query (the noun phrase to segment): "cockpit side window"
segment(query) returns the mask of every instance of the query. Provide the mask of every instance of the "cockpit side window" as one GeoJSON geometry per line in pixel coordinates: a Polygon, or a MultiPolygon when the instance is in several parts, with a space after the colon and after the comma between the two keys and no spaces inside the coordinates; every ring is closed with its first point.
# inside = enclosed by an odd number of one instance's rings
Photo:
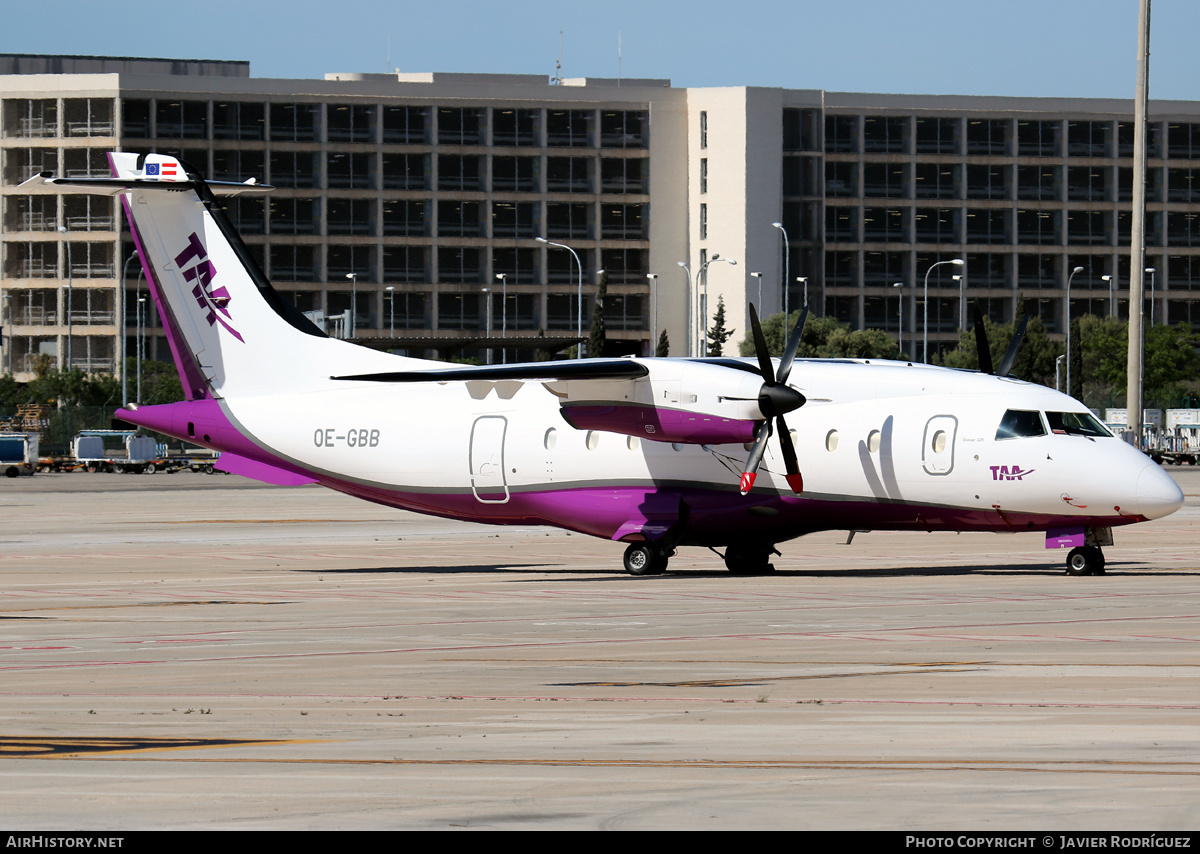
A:
{"type": "Polygon", "coordinates": [[[1008,410],[1004,415],[995,437],[997,440],[1015,438],[1040,436],[1045,435],[1046,431],[1039,412],[1022,410],[1008,410]]]}
{"type": "Polygon", "coordinates": [[[1082,435],[1092,437],[1111,437],[1111,433],[1088,412],[1057,412],[1047,411],[1046,415],[1051,431],[1057,434],[1082,435]]]}

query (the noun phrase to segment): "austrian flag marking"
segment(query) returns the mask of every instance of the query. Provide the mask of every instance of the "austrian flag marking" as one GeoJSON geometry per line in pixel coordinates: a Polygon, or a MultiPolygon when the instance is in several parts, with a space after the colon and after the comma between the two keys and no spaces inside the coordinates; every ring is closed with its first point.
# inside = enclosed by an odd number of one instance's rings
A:
{"type": "Polygon", "coordinates": [[[218,323],[243,344],[244,340],[225,318],[232,318],[227,306],[231,299],[227,290],[223,286],[212,290],[212,281],[216,275],[216,269],[207,258],[207,251],[194,231],[189,237],[189,246],[175,257],[176,264],[186,281],[195,283],[191,293],[204,313],[209,326],[218,323]]]}

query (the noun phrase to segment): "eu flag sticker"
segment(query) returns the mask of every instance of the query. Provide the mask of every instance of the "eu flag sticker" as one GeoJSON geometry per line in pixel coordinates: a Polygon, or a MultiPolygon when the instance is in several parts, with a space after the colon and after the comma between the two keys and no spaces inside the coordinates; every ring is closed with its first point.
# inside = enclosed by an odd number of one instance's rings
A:
{"type": "Polygon", "coordinates": [[[147,177],[152,176],[160,176],[160,164],[156,163],[147,163],[145,166],[145,174],[147,177]]]}

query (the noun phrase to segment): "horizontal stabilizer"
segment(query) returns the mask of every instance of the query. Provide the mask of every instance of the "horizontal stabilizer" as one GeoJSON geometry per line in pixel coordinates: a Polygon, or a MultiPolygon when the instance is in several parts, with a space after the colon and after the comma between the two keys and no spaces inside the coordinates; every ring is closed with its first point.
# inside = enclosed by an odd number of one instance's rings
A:
{"type": "Polygon", "coordinates": [[[599,379],[634,379],[647,376],[650,370],[639,362],[627,359],[591,359],[585,360],[528,363],[508,365],[478,366],[464,366],[448,369],[375,373],[331,377],[335,380],[406,383],[423,382],[528,380],[549,382],[553,381],[599,379]]]}

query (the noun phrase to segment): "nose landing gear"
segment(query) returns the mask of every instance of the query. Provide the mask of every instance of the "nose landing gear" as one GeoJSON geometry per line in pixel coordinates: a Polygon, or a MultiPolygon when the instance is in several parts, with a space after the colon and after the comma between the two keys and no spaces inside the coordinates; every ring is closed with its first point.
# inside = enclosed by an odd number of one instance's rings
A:
{"type": "Polygon", "coordinates": [[[630,575],[639,576],[658,575],[664,573],[670,556],[674,552],[656,544],[648,542],[632,543],[624,553],[623,563],[626,570],[630,575]]]}
{"type": "Polygon", "coordinates": [[[1074,548],[1069,552],[1066,563],[1066,573],[1074,576],[1095,575],[1104,575],[1105,558],[1100,546],[1082,546],[1074,548]]]}

